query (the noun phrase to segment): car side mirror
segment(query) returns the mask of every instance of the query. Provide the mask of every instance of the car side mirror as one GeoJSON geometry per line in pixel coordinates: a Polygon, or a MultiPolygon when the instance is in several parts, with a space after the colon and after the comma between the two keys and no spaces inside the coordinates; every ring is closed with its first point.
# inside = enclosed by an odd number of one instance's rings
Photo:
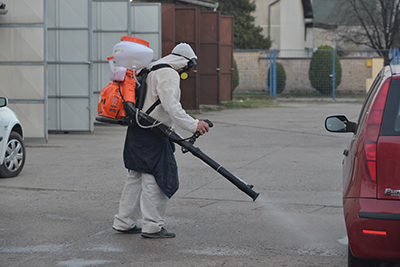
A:
{"type": "Polygon", "coordinates": [[[8,102],[8,99],[5,97],[0,97],[0,108],[6,106],[7,106],[8,102]]]}
{"type": "Polygon", "coordinates": [[[349,121],[345,116],[341,115],[336,115],[334,116],[330,116],[326,118],[325,123],[325,127],[327,131],[332,132],[355,132],[357,124],[354,122],[349,121]]]}

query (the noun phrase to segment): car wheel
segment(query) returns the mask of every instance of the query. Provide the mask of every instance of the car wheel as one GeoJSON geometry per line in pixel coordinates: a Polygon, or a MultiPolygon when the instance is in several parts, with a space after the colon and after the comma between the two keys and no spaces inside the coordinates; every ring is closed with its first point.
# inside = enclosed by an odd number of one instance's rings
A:
{"type": "Polygon", "coordinates": [[[23,141],[21,135],[16,132],[11,132],[6,148],[4,161],[2,165],[0,165],[0,177],[4,178],[8,178],[18,176],[21,171],[24,165],[25,161],[25,146],[23,141]]]}
{"type": "Polygon", "coordinates": [[[376,260],[360,258],[355,257],[352,253],[349,245],[348,248],[348,267],[378,267],[380,264],[380,262],[376,260]]]}

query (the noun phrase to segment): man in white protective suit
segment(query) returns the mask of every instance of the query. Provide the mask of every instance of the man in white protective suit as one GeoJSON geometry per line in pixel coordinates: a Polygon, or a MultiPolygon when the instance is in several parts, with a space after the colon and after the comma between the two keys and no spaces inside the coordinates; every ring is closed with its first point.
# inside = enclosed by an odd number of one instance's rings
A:
{"type": "MultiPolygon", "coordinates": [[[[128,127],[123,154],[125,166],[128,170],[128,176],[121,196],[118,213],[114,217],[113,229],[122,233],[139,234],[145,238],[174,238],[175,234],[167,231],[164,227],[164,222],[168,201],[178,189],[179,185],[177,167],[174,154],[175,148],[174,144],[166,138],[158,136],[149,129],[145,129],[137,125],[128,127]],[[138,225],[141,218],[141,227],[138,225]]],[[[181,78],[187,78],[189,69],[195,65],[197,57],[191,47],[185,43],[179,43],[170,54],[153,63],[149,64],[148,69],[161,64],[167,64],[168,67],[159,68],[150,72],[147,78],[147,90],[143,110],[148,110],[151,106],[155,109],[149,114],[154,118],[169,126],[175,125],[194,134],[197,130],[201,134],[208,132],[209,126],[206,122],[195,119],[188,115],[182,107],[180,101],[181,94],[180,85],[181,78]],[[158,99],[162,102],[158,105],[154,105],[158,99]]]]}

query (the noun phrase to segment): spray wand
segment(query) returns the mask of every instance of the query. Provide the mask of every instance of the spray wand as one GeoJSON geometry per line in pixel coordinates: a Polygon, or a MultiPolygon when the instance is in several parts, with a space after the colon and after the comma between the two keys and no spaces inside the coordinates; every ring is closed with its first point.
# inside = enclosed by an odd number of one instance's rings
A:
{"type": "MultiPolygon", "coordinates": [[[[253,185],[247,183],[243,180],[235,175],[231,173],[221,165],[202,152],[199,148],[194,146],[195,141],[201,135],[198,131],[194,133],[192,137],[185,139],[181,138],[176,132],[172,130],[166,125],[162,123],[143,112],[142,112],[135,108],[133,103],[125,102],[125,110],[132,115],[131,117],[136,119],[130,119],[127,125],[138,125],[141,127],[149,128],[150,130],[163,137],[166,137],[175,143],[181,146],[183,153],[191,152],[192,154],[200,159],[223,176],[241,190],[249,196],[255,201],[259,194],[252,189],[253,185]]],[[[213,126],[212,122],[208,120],[204,120],[210,127],[214,127],[213,126]]]]}

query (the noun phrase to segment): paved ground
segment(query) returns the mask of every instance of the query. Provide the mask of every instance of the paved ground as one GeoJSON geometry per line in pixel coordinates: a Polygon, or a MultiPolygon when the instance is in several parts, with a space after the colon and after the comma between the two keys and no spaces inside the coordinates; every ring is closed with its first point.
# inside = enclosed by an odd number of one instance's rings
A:
{"type": "MultiPolygon", "coordinates": [[[[361,103],[298,102],[293,103],[282,103],[281,107],[250,110],[227,110],[196,115],[202,119],[209,119],[216,125],[209,133],[199,139],[196,146],[237,176],[254,185],[254,190],[261,194],[255,202],[212,169],[190,154],[176,153],[181,183],[179,192],[171,199],[166,220],[166,228],[178,235],[175,239],[163,240],[149,240],[136,236],[120,234],[111,229],[113,215],[117,212],[120,195],[126,176],[122,161],[122,150],[125,132],[124,127],[95,125],[95,134],[51,134],[47,144],[27,143],[27,159],[25,168],[18,178],[0,179],[0,266],[41,266],[267,266],[346,266],[347,243],[341,204],[341,167],[342,153],[352,134],[332,134],[325,131],[323,124],[326,116],[334,114],[346,114],[350,120],[356,120],[361,103]]],[[[188,133],[180,131],[185,138],[188,133]]]]}

